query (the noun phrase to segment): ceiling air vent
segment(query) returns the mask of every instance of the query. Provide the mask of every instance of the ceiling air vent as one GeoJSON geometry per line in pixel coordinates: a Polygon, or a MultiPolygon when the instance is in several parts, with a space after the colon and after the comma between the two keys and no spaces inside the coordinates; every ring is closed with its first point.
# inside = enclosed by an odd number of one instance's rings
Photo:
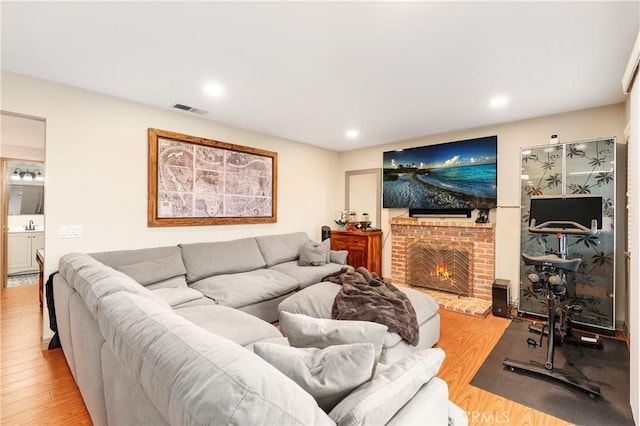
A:
{"type": "Polygon", "coordinates": [[[196,108],[181,104],[177,103],[173,105],[173,108],[179,109],[185,111],[186,111],[200,115],[206,115],[208,112],[204,110],[196,108]]]}

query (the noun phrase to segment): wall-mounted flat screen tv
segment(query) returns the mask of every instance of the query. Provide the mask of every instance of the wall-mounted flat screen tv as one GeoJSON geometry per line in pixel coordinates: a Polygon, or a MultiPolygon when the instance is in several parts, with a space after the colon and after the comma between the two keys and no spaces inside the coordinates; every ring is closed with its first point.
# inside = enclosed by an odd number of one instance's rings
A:
{"type": "Polygon", "coordinates": [[[386,152],[383,153],[383,208],[401,208],[431,210],[459,210],[488,209],[497,207],[497,135],[479,138],[386,152]]]}

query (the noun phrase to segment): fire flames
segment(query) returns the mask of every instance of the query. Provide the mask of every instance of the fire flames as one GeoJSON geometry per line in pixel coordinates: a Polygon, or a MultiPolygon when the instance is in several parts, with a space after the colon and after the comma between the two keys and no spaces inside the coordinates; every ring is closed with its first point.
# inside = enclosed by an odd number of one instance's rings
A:
{"type": "Polygon", "coordinates": [[[452,273],[448,271],[447,266],[444,260],[440,260],[437,265],[436,268],[436,277],[440,280],[448,280],[452,278],[452,273]]]}

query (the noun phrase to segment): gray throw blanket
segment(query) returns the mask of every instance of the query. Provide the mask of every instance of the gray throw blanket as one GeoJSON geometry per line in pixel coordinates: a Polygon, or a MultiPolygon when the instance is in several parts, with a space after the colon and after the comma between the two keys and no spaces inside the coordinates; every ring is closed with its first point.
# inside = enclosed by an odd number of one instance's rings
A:
{"type": "Polygon", "coordinates": [[[374,322],[386,325],[390,332],[396,332],[405,340],[414,346],[419,343],[419,334],[417,318],[413,305],[406,295],[396,287],[380,279],[376,273],[372,273],[362,266],[355,270],[352,266],[345,266],[338,272],[324,277],[322,281],[329,281],[343,286],[335,297],[332,309],[332,318],[342,320],[357,320],[374,322]]]}

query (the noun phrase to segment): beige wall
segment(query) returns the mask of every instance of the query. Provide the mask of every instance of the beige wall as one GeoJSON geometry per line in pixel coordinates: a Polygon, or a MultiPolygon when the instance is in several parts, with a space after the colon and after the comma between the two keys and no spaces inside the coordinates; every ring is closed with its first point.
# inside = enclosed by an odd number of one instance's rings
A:
{"type": "Polygon", "coordinates": [[[629,308],[629,315],[628,326],[630,338],[630,368],[631,386],[630,399],[633,413],[636,424],[640,424],[640,314],[640,258],[638,254],[640,250],[640,190],[640,174],[638,166],[640,161],[640,80],[636,76],[635,85],[628,101],[629,108],[631,112],[628,130],[629,138],[629,190],[630,194],[629,223],[629,279],[628,285],[629,293],[627,304],[629,308]]]}
{"type": "MultiPolygon", "coordinates": [[[[616,137],[619,143],[624,142],[625,114],[625,105],[621,103],[613,105],[562,114],[433,136],[342,153],[341,158],[341,174],[345,171],[378,167],[382,167],[382,153],[389,150],[419,146],[493,135],[498,135],[498,208],[490,211],[490,221],[496,223],[496,278],[510,279],[511,284],[511,298],[513,302],[518,297],[520,241],[519,237],[520,221],[520,148],[546,144],[552,134],[558,134],[562,142],[585,140],[601,137],[616,137]]],[[[616,273],[616,322],[625,319],[624,255],[623,237],[617,240],[618,250],[616,273]]],[[[390,277],[390,249],[392,236],[388,236],[389,228],[388,222],[391,217],[408,214],[406,209],[382,209],[382,221],[385,243],[383,250],[383,277],[390,277]]],[[[624,184],[617,193],[618,219],[624,218],[624,184]]],[[[621,177],[625,175],[624,144],[618,151],[618,168],[621,177]]],[[[619,221],[618,226],[623,230],[625,222],[619,221]]]]}
{"type": "MultiPolygon", "coordinates": [[[[498,208],[491,211],[490,220],[496,223],[496,277],[509,279],[512,284],[512,299],[516,296],[519,277],[519,238],[514,238],[514,230],[519,229],[520,147],[544,144],[552,134],[558,134],[562,142],[614,136],[622,143],[625,124],[625,105],[621,104],[428,137],[370,148],[339,153],[231,127],[215,124],[197,117],[150,107],[9,72],[3,72],[2,110],[21,113],[46,119],[46,167],[47,171],[46,212],[46,273],[54,272],[60,255],[73,251],[86,252],[144,247],[210,240],[225,240],[247,236],[304,230],[313,238],[320,238],[320,225],[332,225],[338,211],[344,208],[344,171],[382,167],[382,151],[498,134],[498,208]],[[146,227],[147,183],[147,130],[153,127],[275,151],[279,153],[278,224],[194,227],[152,228],[146,227]],[[82,237],[78,239],[59,239],[58,228],[62,225],[82,225],[82,237]]],[[[616,316],[618,320],[624,319],[623,259],[619,255],[616,316]]],[[[406,210],[383,209],[381,223],[387,237],[389,217],[406,214],[406,210]]],[[[388,277],[390,269],[390,239],[383,250],[383,276],[388,277]]],[[[622,197],[618,197],[618,206],[624,206],[622,197]]]]}
{"type": "Polygon", "coordinates": [[[5,158],[17,159],[35,161],[44,161],[45,152],[44,147],[45,122],[28,116],[5,113],[4,110],[0,116],[1,125],[0,152],[0,157],[5,158]]]}
{"type": "MultiPolygon", "coordinates": [[[[629,291],[627,303],[629,307],[628,325],[630,340],[630,402],[634,418],[636,424],[640,424],[640,308],[640,256],[638,255],[640,246],[640,190],[640,172],[638,166],[640,162],[640,78],[636,72],[631,92],[628,96],[626,104],[628,123],[626,128],[629,141],[628,177],[629,181],[629,226],[628,237],[629,243],[628,247],[629,253],[629,278],[628,287],[629,291]]],[[[636,40],[634,50],[629,58],[628,67],[629,75],[633,75],[638,69],[640,57],[640,31],[636,40]]]]}
{"type": "MultiPolygon", "coordinates": [[[[320,226],[330,223],[342,202],[335,192],[335,187],[344,185],[342,176],[335,172],[339,158],[339,153],[303,144],[212,123],[203,119],[178,112],[161,110],[103,95],[3,71],[2,76],[2,110],[46,118],[46,192],[45,197],[46,275],[56,270],[59,257],[67,252],[87,252],[168,245],[187,242],[226,240],[249,236],[299,231],[305,231],[313,238],[320,239],[320,226]],[[270,224],[156,228],[147,228],[147,131],[149,127],[157,128],[278,152],[278,223],[270,224]],[[58,232],[60,225],[82,225],[82,237],[75,239],[59,239],[58,232]]],[[[44,326],[44,336],[50,335],[47,322],[44,326]]]]}

